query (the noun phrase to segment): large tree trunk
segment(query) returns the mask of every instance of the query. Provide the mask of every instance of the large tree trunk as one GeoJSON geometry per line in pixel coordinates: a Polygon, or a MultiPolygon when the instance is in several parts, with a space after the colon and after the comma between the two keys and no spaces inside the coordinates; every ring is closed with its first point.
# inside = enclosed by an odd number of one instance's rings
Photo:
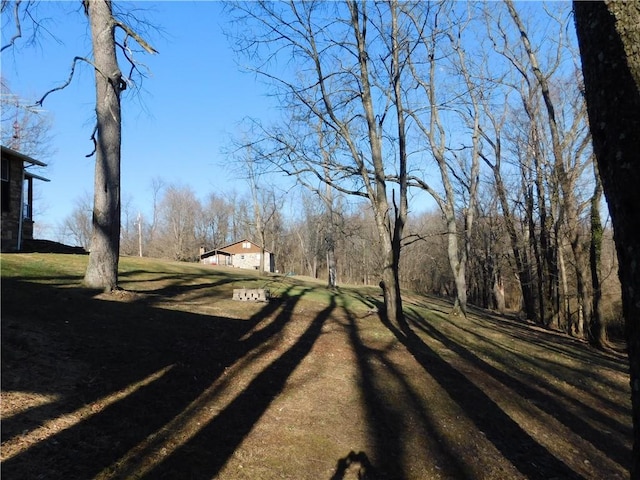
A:
{"type": "Polygon", "coordinates": [[[449,263],[454,277],[454,281],[456,290],[455,295],[454,306],[452,312],[453,315],[461,315],[466,317],[467,313],[467,295],[466,272],[466,258],[459,253],[458,236],[455,214],[452,207],[446,212],[447,232],[447,248],[449,263]]]}
{"type": "Polygon", "coordinates": [[[640,221],[640,109],[640,2],[574,2],[575,19],[579,44],[581,53],[587,103],[594,148],[605,193],[611,213],[619,263],[619,275],[622,287],[622,298],[629,358],[634,432],[634,443],[631,470],[631,479],[640,479],[640,287],[640,235],[636,234],[640,221]]]}
{"type": "Polygon", "coordinates": [[[115,45],[114,25],[110,1],[104,1],[85,1],[84,5],[89,18],[93,45],[96,87],[96,109],[97,119],[93,222],[93,230],[90,249],[89,263],[85,275],[84,281],[87,286],[93,288],[101,288],[108,291],[117,288],[120,234],[120,208],[121,115],[120,95],[125,86],[117,61],[115,45]]]}
{"type": "Polygon", "coordinates": [[[404,319],[401,294],[399,278],[399,261],[400,249],[395,250],[393,248],[386,250],[385,259],[382,274],[382,281],[379,283],[383,294],[385,310],[384,314],[387,321],[394,325],[404,325],[404,319]]]}
{"type": "MultiPolygon", "coordinates": [[[[379,207],[375,211],[377,225],[381,240],[382,248],[381,253],[383,261],[380,286],[382,290],[385,306],[385,316],[387,320],[394,325],[401,323],[403,319],[403,311],[401,293],[399,279],[399,265],[400,247],[399,242],[394,242],[393,237],[393,233],[388,230],[390,226],[390,219],[384,215],[384,211],[379,207]]],[[[383,198],[381,203],[387,200],[383,198]]]]}

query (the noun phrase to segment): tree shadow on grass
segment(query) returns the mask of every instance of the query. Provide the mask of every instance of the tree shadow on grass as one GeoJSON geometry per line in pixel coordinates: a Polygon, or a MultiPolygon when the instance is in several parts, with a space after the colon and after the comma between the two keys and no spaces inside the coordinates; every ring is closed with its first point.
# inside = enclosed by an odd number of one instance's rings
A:
{"type": "Polygon", "coordinates": [[[310,350],[333,306],[318,316],[293,346],[255,377],[248,387],[207,425],[159,464],[156,457],[150,457],[150,464],[141,465],[129,453],[159,433],[171,437],[171,428],[182,429],[181,422],[188,422],[198,399],[216,383],[224,385],[234,380],[225,378],[225,371],[244,360],[248,366],[257,353],[277,343],[296,303],[305,292],[289,298],[284,291],[279,300],[265,304],[260,311],[247,320],[237,320],[149,307],[144,301],[127,303],[93,299],[95,292],[77,288],[60,288],[12,279],[2,279],[3,314],[2,331],[2,391],[46,395],[48,400],[2,420],[2,442],[18,442],[21,446],[8,456],[3,452],[2,473],[7,478],[44,478],[51,479],[94,478],[102,472],[110,478],[127,478],[127,470],[153,471],[149,478],[167,475],[171,478],[186,478],[182,473],[172,477],[172,472],[192,472],[192,478],[211,478],[279,392],[296,365],[310,350]],[[122,458],[130,458],[129,464],[120,465],[122,458]]]}
{"type": "MultiPolygon", "coordinates": [[[[624,444],[624,438],[631,438],[630,427],[623,425],[588,405],[580,404],[576,399],[566,396],[560,389],[549,383],[540,386],[541,379],[535,375],[520,373],[521,379],[516,378],[517,366],[510,375],[488,363],[457,342],[445,335],[428,322],[416,315],[408,315],[409,321],[413,327],[419,329],[468,362],[500,382],[516,394],[532,402],[539,408],[572,430],[579,436],[587,440],[620,465],[626,466],[630,464],[630,448],[624,444]],[[586,417],[616,429],[616,433],[607,435],[601,430],[585,421],[586,417]],[[582,413],[572,412],[557,399],[564,397],[566,402],[573,404],[573,410],[579,409],[582,413]]],[[[493,356],[496,361],[505,362],[505,353],[500,353],[500,345],[494,345],[495,350],[486,349],[489,356],[493,356]]],[[[543,366],[550,370],[554,370],[553,362],[549,361],[543,366]]],[[[521,362],[527,362],[527,358],[522,358],[521,362]]],[[[561,374],[560,378],[569,378],[561,374]]]]}
{"type": "Polygon", "coordinates": [[[496,448],[524,475],[529,478],[549,478],[580,479],[584,478],[569,467],[536,441],[515,421],[510,417],[486,394],[463,374],[449,364],[435,351],[423,342],[411,328],[408,322],[404,319],[397,326],[390,323],[386,318],[382,317],[383,323],[407,349],[424,370],[442,386],[453,400],[464,410],[468,417],[496,448]]]}
{"type": "MultiPolygon", "coordinates": [[[[144,478],[210,478],[217,474],[273,401],[282,391],[288,378],[307,355],[320,335],[324,324],[336,306],[335,298],[331,297],[330,305],[318,314],[290,348],[255,376],[248,386],[225,407],[211,422],[204,426],[188,441],[182,445],[163,461],[155,466],[144,478]],[[218,440],[224,438],[223,443],[218,440]]],[[[291,310],[279,313],[289,321],[291,310]]]]}
{"type": "Polygon", "coordinates": [[[346,327],[350,343],[356,355],[360,388],[362,393],[375,465],[362,452],[355,456],[351,454],[338,461],[335,475],[331,479],[342,479],[348,467],[355,462],[360,464],[362,470],[367,473],[366,480],[400,480],[407,477],[409,467],[405,463],[407,455],[419,455],[418,451],[409,454],[406,439],[409,422],[418,422],[417,429],[423,431],[434,451],[433,461],[443,466],[451,478],[467,478],[465,468],[451,450],[447,449],[446,441],[439,436],[420,395],[408,383],[403,372],[396,369],[386,357],[387,351],[366,346],[361,335],[359,323],[352,313],[345,311],[348,321],[346,327]],[[397,390],[391,390],[392,383],[397,390]],[[384,366],[375,369],[375,365],[384,366]]]}
{"type": "MultiPolygon", "coordinates": [[[[623,353],[611,351],[606,352],[593,348],[585,341],[557,330],[552,330],[530,323],[499,315],[475,307],[469,309],[482,318],[482,322],[510,336],[521,339],[530,339],[535,342],[542,343],[546,348],[564,354],[569,353],[572,357],[580,359],[586,364],[596,360],[601,365],[626,375],[628,374],[627,356],[623,353]],[[545,335],[541,336],[539,331],[544,331],[545,335]]],[[[469,322],[473,323],[478,321],[472,318],[469,322]]]]}
{"type": "MultiPolygon", "coordinates": [[[[617,412],[619,416],[629,417],[631,413],[630,403],[621,401],[621,397],[629,398],[628,383],[620,383],[619,374],[628,375],[628,361],[623,355],[596,350],[586,342],[556,331],[544,329],[520,322],[500,317],[475,309],[480,317],[471,316],[461,321],[452,321],[446,316],[440,316],[443,322],[426,322],[416,311],[413,326],[431,336],[433,330],[443,338],[451,340],[452,336],[436,329],[436,325],[443,325],[460,333],[456,338],[465,338],[474,351],[499,363],[508,364],[508,370],[515,370],[525,381],[525,388],[536,384],[560,397],[566,397],[566,401],[583,410],[586,418],[598,420],[617,430],[616,434],[622,438],[631,437],[631,427],[611,419],[609,412],[617,412]],[[553,383],[554,379],[596,400],[600,407],[606,407],[607,414],[580,401],[576,396],[567,395],[553,383]],[[492,340],[493,335],[487,335],[488,331],[500,334],[500,342],[492,340]],[[518,344],[527,345],[524,351],[512,347],[518,344]],[[543,376],[527,373],[533,370],[543,372],[543,376]],[[518,369],[518,365],[526,365],[530,368],[518,369]]],[[[594,431],[592,436],[582,434],[587,438],[597,438],[596,443],[606,442],[599,433],[594,431]]],[[[461,342],[458,347],[465,349],[461,342]]]]}

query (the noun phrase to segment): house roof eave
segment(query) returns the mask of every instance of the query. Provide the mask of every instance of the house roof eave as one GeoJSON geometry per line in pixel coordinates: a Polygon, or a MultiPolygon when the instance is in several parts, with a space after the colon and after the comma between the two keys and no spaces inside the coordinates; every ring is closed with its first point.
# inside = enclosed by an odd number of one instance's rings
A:
{"type": "MultiPolygon", "coordinates": [[[[224,246],[217,250],[224,250],[230,247],[244,242],[248,242],[255,246],[259,248],[262,248],[258,244],[254,242],[247,238],[244,238],[244,239],[230,243],[224,246]]],[[[265,248],[264,251],[270,254],[272,253],[271,251],[265,248]]]]}
{"type": "Polygon", "coordinates": [[[47,178],[28,172],[25,169],[25,177],[27,178],[31,178],[47,182],[50,182],[51,180],[47,178]]]}
{"type": "Polygon", "coordinates": [[[47,167],[47,164],[19,152],[3,145],[1,145],[1,151],[2,157],[8,156],[31,164],[43,167],[47,167]]]}
{"type": "Polygon", "coordinates": [[[207,258],[214,255],[219,254],[230,256],[231,254],[227,252],[222,251],[219,249],[213,249],[215,250],[210,250],[202,253],[199,258],[207,258]]]}

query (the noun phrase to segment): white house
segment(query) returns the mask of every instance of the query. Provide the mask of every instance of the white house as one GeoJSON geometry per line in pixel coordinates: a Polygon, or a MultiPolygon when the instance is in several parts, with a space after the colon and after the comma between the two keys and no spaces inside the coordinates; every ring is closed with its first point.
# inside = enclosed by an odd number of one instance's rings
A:
{"type": "Polygon", "coordinates": [[[231,266],[244,269],[259,270],[262,261],[264,266],[264,271],[273,273],[275,265],[274,256],[269,250],[264,250],[264,259],[262,255],[262,248],[255,243],[247,239],[243,239],[220,248],[207,251],[202,246],[200,250],[200,262],[204,264],[215,265],[231,266]]]}

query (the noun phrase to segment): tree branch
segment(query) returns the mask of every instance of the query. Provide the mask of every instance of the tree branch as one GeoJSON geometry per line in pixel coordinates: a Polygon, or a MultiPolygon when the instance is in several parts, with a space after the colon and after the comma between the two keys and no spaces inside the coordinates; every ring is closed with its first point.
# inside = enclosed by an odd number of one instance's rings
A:
{"type": "Polygon", "coordinates": [[[93,151],[88,154],[84,157],[88,158],[94,155],[96,151],[97,147],[97,141],[96,136],[98,128],[97,122],[92,132],[92,134],[90,138],[94,146],[93,151]]]}
{"type": "Polygon", "coordinates": [[[16,32],[5,46],[4,44],[0,50],[1,52],[10,47],[14,45],[16,40],[22,37],[21,23],[19,16],[19,9],[21,0],[17,0],[14,5],[14,17],[16,25],[16,32]]]}
{"type": "Polygon", "coordinates": [[[96,70],[102,74],[95,64],[88,59],[84,57],[75,56],[73,60],[69,77],[65,83],[48,91],[42,96],[40,100],[36,101],[35,106],[42,106],[44,101],[51,93],[62,90],[68,86],[71,82],[73,78],[75,71],[77,61],[81,60],[93,66],[96,70]]]}
{"type": "Polygon", "coordinates": [[[156,54],[159,52],[155,49],[126,24],[116,19],[114,19],[115,26],[120,27],[127,35],[132,37],[147,53],[152,54],[156,54]]]}
{"type": "Polygon", "coordinates": [[[445,231],[441,232],[430,233],[426,234],[412,233],[402,238],[402,246],[405,247],[409,246],[420,241],[426,241],[432,238],[439,237],[443,237],[449,234],[448,232],[445,231]]]}

